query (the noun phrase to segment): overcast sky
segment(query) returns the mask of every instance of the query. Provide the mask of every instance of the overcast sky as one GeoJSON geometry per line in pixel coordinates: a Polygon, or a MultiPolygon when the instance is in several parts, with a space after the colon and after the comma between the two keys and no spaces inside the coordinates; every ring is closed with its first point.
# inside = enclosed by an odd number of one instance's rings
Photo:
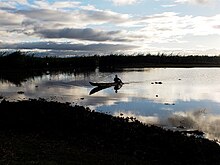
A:
{"type": "Polygon", "coordinates": [[[151,53],[164,52],[178,54],[211,54],[220,55],[220,41],[220,0],[77,0],[0,0],[0,49],[4,50],[13,49],[38,51],[45,54],[58,55],[90,54],[123,53],[127,54],[134,53],[151,53]]]}

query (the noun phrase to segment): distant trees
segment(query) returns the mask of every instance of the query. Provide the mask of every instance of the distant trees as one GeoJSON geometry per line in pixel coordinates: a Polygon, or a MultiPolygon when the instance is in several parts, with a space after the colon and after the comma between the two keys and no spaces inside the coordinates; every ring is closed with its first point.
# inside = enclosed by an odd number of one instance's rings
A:
{"type": "Polygon", "coordinates": [[[195,67],[199,66],[203,67],[210,66],[220,66],[220,56],[186,56],[170,55],[160,54],[156,55],[146,54],[148,55],[140,54],[135,56],[129,55],[130,56],[125,55],[121,55],[113,54],[106,56],[100,56],[96,55],[92,56],[72,57],[67,58],[53,57],[36,57],[32,54],[33,55],[28,55],[25,53],[19,51],[8,53],[8,54],[4,52],[0,54],[0,69],[10,70],[13,69],[29,69],[52,70],[83,70],[93,70],[98,67],[104,70],[111,70],[116,68],[137,67],[195,67]]]}
{"type": "Polygon", "coordinates": [[[99,67],[104,69],[113,68],[134,67],[193,67],[202,66],[200,67],[220,66],[220,56],[211,56],[213,57],[207,56],[170,56],[162,54],[163,55],[153,55],[149,54],[147,55],[127,56],[119,56],[113,55],[105,56],[101,56],[99,62],[99,67]]]}
{"type": "Polygon", "coordinates": [[[9,70],[14,69],[31,69],[50,70],[62,70],[60,71],[67,69],[82,69],[80,68],[95,69],[96,67],[96,58],[94,57],[81,57],[67,58],[47,57],[42,58],[40,57],[36,57],[33,55],[28,55],[19,51],[17,51],[6,55],[6,53],[2,53],[2,55],[0,55],[0,68],[9,70]]]}

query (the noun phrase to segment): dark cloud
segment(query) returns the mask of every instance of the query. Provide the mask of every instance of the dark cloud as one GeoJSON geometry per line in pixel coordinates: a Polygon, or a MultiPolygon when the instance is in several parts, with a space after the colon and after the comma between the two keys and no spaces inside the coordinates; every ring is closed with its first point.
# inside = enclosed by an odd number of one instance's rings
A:
{"type": "Polygon", "coordinates": [[[14,7],[0,7],[0,10],[12,11],[17,9],[14,7]]]}
{"type": "Polygon", "coordinates": [[[80,29],[75,29],[66,28],[62,29],[48,29],[40,30],[36,31],[36,33],[45,38],[63,38],[76,39],[94,41],[127,41],[127,40],[115,37],[113,36],[121,33],[119,32],[121,31],[110,31],[108,32],[95,30],[90,28],[80,29]]]}
{"type": "Polygon", "coordinates": [[[0,49],[32,49],[51,50],[63,50],[82,51],[107,51],[109,50],[114,51],[127,50],[137,48],[137,46],[130,45],[114,44],[92,44],[88,45],[80,44],[62,43],[48,42],[26,42],[28,43],[23,43],[11,44],[1,43],[0,45],[0,49]]]}

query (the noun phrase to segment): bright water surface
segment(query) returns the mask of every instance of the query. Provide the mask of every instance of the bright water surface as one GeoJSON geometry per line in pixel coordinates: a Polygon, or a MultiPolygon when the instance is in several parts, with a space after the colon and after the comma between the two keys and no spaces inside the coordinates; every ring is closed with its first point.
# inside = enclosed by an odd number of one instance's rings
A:
{"type": "Polygon", "coordinates": [[[45,75],[28,79],[19,86],[14,85],[6,80],[0,81],[0,96],[12,101],[34,98],[43,98],[50,100],[64,102],[70,102],[74,105],[75,104],[86,106],[97,111],[114,115],[128,117],[135,117],[145,123],[157,124],[166,127],[173,128],[181,126],[187,129],[198,129],[205,132],[207,137],[211,139],[220,139],[220,68],[147,68],[143,69],[128,69],[118,72],[101,72],[97,69],[95,72],[87,74],[69,74],[45,75]],[[115,73],[126,83],[116,94],[113,87],[105,89],[91,95],[88,94],[94,87],[89,84],[89,81],[96,82],[112,82],[115,73]],[[17,91],[23,91],[24,93],[18,95],[17,91]]]}

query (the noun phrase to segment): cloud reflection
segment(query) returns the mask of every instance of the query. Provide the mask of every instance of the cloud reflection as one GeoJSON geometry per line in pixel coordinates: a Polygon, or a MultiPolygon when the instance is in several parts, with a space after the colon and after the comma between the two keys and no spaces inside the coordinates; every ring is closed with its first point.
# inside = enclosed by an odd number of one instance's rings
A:
{"type": "MultiPolygon", "coordinates": [[[[113,115],[118,116],[125,117],[132,117],[144,123],[148,124],[152,124],[160,126],[171,129],[175,129],[179,127],[184,128],[184,130],[197,130],[201,131],[205,133],[205,137],[209,139],[216,140],[220,141],[220,115],[215,115],[211,114],[206,110],[202,109],[204,110],[198,110],[186,112],[175,112],[166,118],[162,118],[158,116],[148,116],[137,114],[136,115],[134,111],[125,111],[123,110],[115,112],[114,113],[113,115]]],[[[181,131],[181,129],[178,130],[181,131]]]]}

